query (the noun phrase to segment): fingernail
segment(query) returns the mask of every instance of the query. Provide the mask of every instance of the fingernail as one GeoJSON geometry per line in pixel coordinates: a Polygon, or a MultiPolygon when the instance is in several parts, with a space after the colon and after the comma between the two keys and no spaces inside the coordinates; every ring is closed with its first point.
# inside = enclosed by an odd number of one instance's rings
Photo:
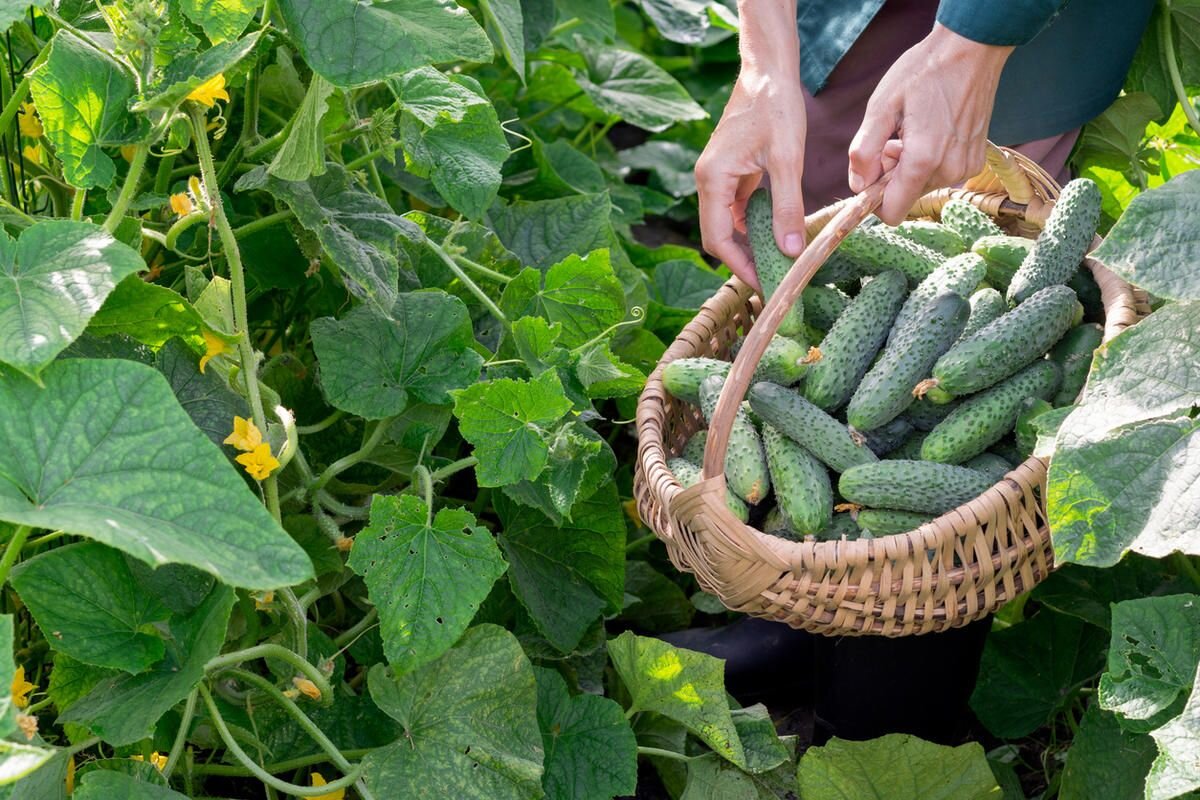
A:
{"type": "Polygon", "coordinates": [[[785,236],[785,247],[789,255],[797,256],[803,251],[804,245],[804,238],[802,234],[796,233],[790,233],[785,236]]]}
{"type": "Polygon", "coordinates": [[[849,177],[849,186],[852,191],[856,193],[861,192],[863,188],[863,178],[857,173],[851,173],[849,177]]]}

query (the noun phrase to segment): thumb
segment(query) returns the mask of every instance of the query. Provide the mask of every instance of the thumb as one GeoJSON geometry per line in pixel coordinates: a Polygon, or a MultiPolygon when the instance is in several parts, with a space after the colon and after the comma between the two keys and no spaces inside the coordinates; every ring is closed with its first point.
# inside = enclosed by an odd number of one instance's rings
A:
{"type": "Polygon", "coordinates": [[[857,194],[880,178],[884,170],[884,147],[897,128],[897,114],[888,102],[878,100],[874,95],[868,104],[862,124],[852,140],[849,152],[849,168],[848,181],[850,189],[857,194]]]}
{"type": "Polygon", "coordinates": [[[773,228],[778,247],[785,255],[795,258],[803,252],[806,243],[805,226],[805,216],[802,186],[803,160],[799,158],[787,160],[779,159],[768,164],[772,205],[773,228]]]}

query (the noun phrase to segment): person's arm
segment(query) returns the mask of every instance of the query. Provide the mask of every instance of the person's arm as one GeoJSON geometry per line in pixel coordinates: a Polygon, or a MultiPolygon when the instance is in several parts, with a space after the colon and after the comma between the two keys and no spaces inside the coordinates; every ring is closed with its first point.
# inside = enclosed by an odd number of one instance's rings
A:
{"type": "Polygon", "coordinates": [[[801,185],[806,124],[803,93],[800,84],[799,39],[796,24],[796,0],[739,0],[741,71],[724,112],[696,166],[702,240],[705,249],[751,285],[758,285],[753,264],[737,228],[743,226],[746,200],[766,174],[770,176],[773,196],[773,217],[777,243],[783,252],[797,257],[804,248],[804,212],[801,185]]]}

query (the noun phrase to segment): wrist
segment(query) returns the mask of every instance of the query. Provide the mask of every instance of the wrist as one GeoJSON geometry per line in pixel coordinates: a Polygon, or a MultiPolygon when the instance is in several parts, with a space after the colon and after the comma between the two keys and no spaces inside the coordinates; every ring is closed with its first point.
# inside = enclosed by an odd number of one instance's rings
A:
{"type": "Polygon", "coordinates": [[[925,40],[940,63],[946,66],[967,67],[999,74],[1015,47],[1007,45],[991,45],[972,40],[937,22],[925,40]]]}

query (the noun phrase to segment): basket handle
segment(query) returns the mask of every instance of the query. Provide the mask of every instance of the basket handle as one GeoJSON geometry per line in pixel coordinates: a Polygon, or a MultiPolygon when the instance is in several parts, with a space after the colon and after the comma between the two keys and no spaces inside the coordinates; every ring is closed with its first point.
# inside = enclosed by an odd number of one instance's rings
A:
{"type": "Polygon", "coordinates": [[[882,202],[884,190],[892,174],[888,170],[875,182],[842,206],[830,222],[823,227],[793,264],[788,273],[768,302],[744,341],[725,382],[711,421],[705,449],[702,473],[704,480],[723,474],[725,457],[736,413],[747,392],[752,375],[787,312],[814,275],[848,234],[872,213],[882,202]]]}

